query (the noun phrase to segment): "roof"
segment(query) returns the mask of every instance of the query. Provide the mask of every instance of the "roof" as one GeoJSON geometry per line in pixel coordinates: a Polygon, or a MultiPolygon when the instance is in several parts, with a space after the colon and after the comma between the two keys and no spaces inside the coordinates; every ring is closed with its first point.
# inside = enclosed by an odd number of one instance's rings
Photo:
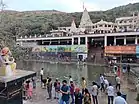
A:
{"type": "Polygon", "coordinates": [[[114,24],[114,23],[101,20],[102,21],[100,21],[94,24],[96,25],[100,24],[98,25],[105,24],[112,24],[110,25],[114,24]]]}
{"type": "MultiPolygon", "coordinates": [[[[133,16],[129,17],[124,17],[116,18],[116,22],[118,20],[129,20],[134,18],[133,17],[133,16]]],[[[137,18],[137,16],[134,17],[135,18],[137,18]]]]}

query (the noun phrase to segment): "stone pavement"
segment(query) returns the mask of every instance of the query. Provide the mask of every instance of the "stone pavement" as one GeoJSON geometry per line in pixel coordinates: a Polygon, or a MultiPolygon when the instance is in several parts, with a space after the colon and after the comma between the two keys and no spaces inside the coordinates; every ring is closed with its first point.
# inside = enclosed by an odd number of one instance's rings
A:
{"type": "MultiPolygon", "coordinates": [[[[58,100],[53,100],[55,99],[49,100],[47,100],[48,94],[47,95],[47,90],[45,89],[40,88],[40,84],[38,82],[37,84],[37,88],[33,93],[33,98],[32,100],[24,101],[24,104],[58,104],[58,100]]],[[[139,104],[139,102],[138,102],[135,100],[136,96],[136,92],[134,91],[135,87],[135,85],[133,85],[129,83],[128,84],[128,79],[126,77],[122,77],[122,87],[121,85],[122,91],[123,93],[127,94],[127,100],[128,104],[139,104]]],[[[98,97],[99,103],[100,104],[107,104],[107,96],[103,93],[100,92],[98,97]]],[[[52,90],[54,91],[54,89],[52,90]]],[[[53,93],[54,96],[54,92],[53,93]]]]}

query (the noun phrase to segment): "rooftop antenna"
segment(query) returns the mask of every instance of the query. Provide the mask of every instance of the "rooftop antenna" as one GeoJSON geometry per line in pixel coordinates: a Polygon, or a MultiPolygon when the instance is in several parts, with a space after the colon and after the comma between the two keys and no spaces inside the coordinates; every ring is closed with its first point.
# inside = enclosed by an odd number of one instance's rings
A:
{"type": "Polygon", "coordinates": [[[84,1],[83,3],[83,12],[85,10],[84,1]]]}

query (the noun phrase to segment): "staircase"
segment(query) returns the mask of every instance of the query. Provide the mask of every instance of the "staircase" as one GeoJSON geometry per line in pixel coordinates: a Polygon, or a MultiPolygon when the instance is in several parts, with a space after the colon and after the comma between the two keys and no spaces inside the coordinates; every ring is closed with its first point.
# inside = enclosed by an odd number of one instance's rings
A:
{"type": "Polygon", "coordinates": [[[103,53],[104,55],[104,52],[102,48],[100,47],[91,47],[88,52],[88,61],[91,62],[95,63],[96,64],[104,64],[104,58],[102,58],[101,54],[103,53]],[[93,56],[96,56],[92,59],[91,55],[92,56],[95,55],[93,56]]]}

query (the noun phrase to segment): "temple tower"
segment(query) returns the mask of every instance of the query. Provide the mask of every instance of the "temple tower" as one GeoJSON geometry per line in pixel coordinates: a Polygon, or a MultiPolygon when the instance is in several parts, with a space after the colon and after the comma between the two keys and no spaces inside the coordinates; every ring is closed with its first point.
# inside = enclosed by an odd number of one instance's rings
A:
{"type": "Polygon", "coordinates": [[[74,19],[73,20],[71,24],[71,27],[70,32],[76,32],[77,30],[76,25],[74,19]]]}
{"type": "Polygon", "coordinates": [[[79,27],[81,28],[85,28],[87,26],[91,26],[92,25],[92,21],[91,20],[88,12],[86,8],[85,9],[83,13],[79,27]]]}

